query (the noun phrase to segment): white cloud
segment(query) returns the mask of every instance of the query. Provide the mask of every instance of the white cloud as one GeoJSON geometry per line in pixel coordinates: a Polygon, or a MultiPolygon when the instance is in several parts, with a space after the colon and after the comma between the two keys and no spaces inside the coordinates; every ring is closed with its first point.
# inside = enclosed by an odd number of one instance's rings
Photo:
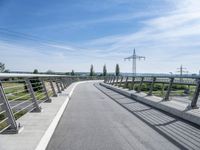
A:
{"type": "Polygon", "coordinates": [[[80,22],[80,24],[89,24],[113,21],[119,21],[130,20],[139,17],[143,26],[136,32],[128,34],[112,35],[80,43],[77,47],[61,44],[51,44],[47,45],[50,49],[47,51],[42,52],[36,49],[33,49],[29,47],[20,47],[17,45],[12,45],[2,46],[6,43],[0,43],[0,52],[4,53],[5,58],[2,59],[9,63],[7,64],[13,67],[10,69],[19,68],[30,69],[30,66],[39,68],[43,70],[53,69],[54,70],[62,70],[65,68],[69,70],[73,69],[81,71],[87,70],[90,64],[99,64],[99,66],[96,70],[101,72],[101,65],[106,63],[109,70],[113,71],[115,63],[120,63],[121,70],[126,72],[131,69],[128,62],[123,62],[123,58],[131,54],[132,49],[135,47],[139,52],[139,54],[147,56],[147,61],[138,63],[139,72],[170,72],[176,69],[181,64],[185,65],[192,72],[197,72],[200,66],[198,59],[200,56],[199,48],[200,44],[200,0],[166,0],[174,5],[173,9],[169,9],[168,11],[164,11],[158,15],[155,15],[154,11],[141,14],[126,14],[113,16],[100,19],[91,20],[84,22],[80,22]],[[12,62],[18,62],[17,66],[13,65],[12,62]],[[152,16],[148,19],[142,17],[144,16],[152,16]],[[29,63],[35,63],[32,65],[29,63]]]}

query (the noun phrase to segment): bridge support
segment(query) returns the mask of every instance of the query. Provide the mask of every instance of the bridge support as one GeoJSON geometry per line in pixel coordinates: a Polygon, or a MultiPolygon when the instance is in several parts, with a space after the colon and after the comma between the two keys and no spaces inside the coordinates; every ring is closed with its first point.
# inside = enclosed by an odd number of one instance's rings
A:
{"type": "Polygon", "coordinates": [[[198,79],[197,82],[197,84],[195,92],[193,96],[192,103],[191,101],[191,106],[193,109],[198,108],[197,105],[198,98],[200,93],[200,79],[198,79]]]}
{"type": "Polygon", "coordinates": [[[170,93],[173,85],[174,79],[175,78],[170,78],[170,80],[169,84],[168,89],[165,96],[163,100],[166,101],[170,100],[169,99],[170,93]]]}
{"type": "Polygon", "coordinates": [[[154,76],[151,84],[150,90],[148,94],[148,96],[152,96],[152,94],[154,86],[156,80],[156,76],[155,78],[154,76]]]}

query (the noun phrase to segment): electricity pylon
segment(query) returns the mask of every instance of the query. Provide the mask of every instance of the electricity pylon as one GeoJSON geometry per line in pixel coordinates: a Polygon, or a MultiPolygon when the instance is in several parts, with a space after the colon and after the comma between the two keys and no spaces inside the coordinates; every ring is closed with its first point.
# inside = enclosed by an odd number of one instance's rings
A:
{"type": "Polygon", "coordinates": [[[180,68],[176,68],[179,70],[177,72],[181,73],[180,74],[180,83],[182,80],[183,73],[187,73],[189,72],[185,70],[188,68],[184,68],[181,64],[180,68]]]}
{"type": "Polygon", "coordinates": [[[137,56],[136,53],[135,48],[133,51],[133,55],[123,59],[125,60],[129,60],[129,62],[132,58],[132,72],[133,76],[136,76],[136,68],[137,70],[136,65],[137,59],[140,60],[142,59],[145,60],[145,57],[143,56],[137,56]]]}

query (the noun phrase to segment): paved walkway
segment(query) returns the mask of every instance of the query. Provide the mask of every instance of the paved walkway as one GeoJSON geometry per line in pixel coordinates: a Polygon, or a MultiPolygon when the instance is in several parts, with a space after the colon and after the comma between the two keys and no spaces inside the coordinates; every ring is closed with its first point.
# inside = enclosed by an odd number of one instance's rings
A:
{"type": "Polygon", "coordinates": [[[128,98],[117,93],[100,86],[101,85],[90,83],[85,83],[77,86],[71,99],[57,127],[47,148],[47,150],[153,150],[200,149],[200,127],[197,127],[177,118],[164,113],[128,98]]]}

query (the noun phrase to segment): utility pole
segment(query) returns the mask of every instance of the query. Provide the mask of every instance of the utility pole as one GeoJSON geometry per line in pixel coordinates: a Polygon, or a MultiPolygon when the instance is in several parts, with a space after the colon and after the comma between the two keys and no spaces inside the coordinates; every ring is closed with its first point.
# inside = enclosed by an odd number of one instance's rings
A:
{"type": "Polygon", "coordinates": [[[189,72],[185,70],[188,68],[184,68],[181,64],[180,68],[176,68],[179,70],[177,72],[181,73],[180,74],[180,83],[182,80],[183,73],[187,73],[189,72]]]}
{"type": "Polygon", "coordinates": [[[145,57],[143,56],[137,56],[136,53],[135,48],[133,51],[133,55],[123,59],[125,60],[129,60],[129,62],[132,58],[132,75],[135,76],[136,76],[136,71],[137,67],[136,69],[136,63],[137,59],[140,60],[142,59],[145,60],[145,57]]]}

